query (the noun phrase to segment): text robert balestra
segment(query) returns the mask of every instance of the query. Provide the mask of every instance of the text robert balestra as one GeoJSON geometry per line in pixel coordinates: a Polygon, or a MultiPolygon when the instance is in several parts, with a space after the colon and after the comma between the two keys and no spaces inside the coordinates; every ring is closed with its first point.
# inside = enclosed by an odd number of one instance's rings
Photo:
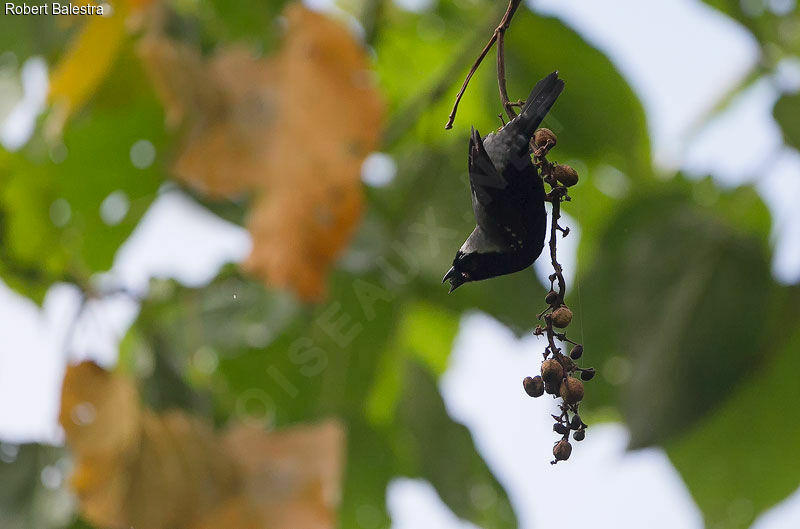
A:
{"type": "Polygon", "coordinates": [[[4,15],[103,15],[108,10],[108,6],[104,5],[86,4],[58,3],[57,2],[40,4],[34,4],[5,2],[4,15]]]}

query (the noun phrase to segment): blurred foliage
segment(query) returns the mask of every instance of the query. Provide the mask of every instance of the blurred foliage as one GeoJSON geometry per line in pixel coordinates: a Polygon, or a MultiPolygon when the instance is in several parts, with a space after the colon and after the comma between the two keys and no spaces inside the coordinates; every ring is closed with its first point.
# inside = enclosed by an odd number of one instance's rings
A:
{"type": "Polygon", "coordinates": [[[747,28],[759,43],[767,61],[774,61],[788,54],[797,54],[800,49],[800,34],[797,30],[800,26],[797,4],[793,2],[769,2],[765,0],[705,0],[703,1],[729,16],[747,28]]]}
{"type": "Polygon", "coordinates": [[[789,145],[795,148],[800,148],[800,123],[796,118],[800,113],[800,94],[791,94],[782,96],[776,103],[774,109],[774,115],[783,132],[785,142],[789,145]]]}
{"type": "Polygon", "coordinates": [[[89,361],[67,368],[62,390],[60,421],[77,465],[70,481],[84,516],[99,526],[116,528],[145,527],[152,529],[194,529],[220,527],[325,527],[334,523],[341,479],[344,432],[337,421],[298,426],[271,432],[232,420],[224,432],[215,433],[206,422],[185,412],[172,410],[157,414],[139,404],[139,397],[132,380],[124,375],[111,373],[89,361]]]}
{"type": "MultiPolygon", "coordinates": [[[[631,431],[631,448],[659,444],[677,436],[725,399],[740,379],[746,378],[748,368],[759,361],[761,339],[752,324],[766,317],[773,287],[764,241],[768,231],[755,236],[725,222],[714,206],[703,208],[692,203],[687,183],[651,194],[640,194],[629,198],[619,209],[581,286],[583,327],[587,343],[593,343],[592,361],[603,365],[602,378],[620,388],[606,387],[604,392],[609,400],[614,393],[631,431]],[[712,351],[725,351],[724,356],[708,353],[712,351]],[[616,333],[607,332],[609,328],[619,329],[616,333]]],[[[735,196],[723,196],[718,202],[742,202],[735,196]]],[[[743,189],[732,194],[756,196],[743,189]]],[[[763,213],[751,207],[752,214],[763,213]]],[[[596,397],[594,403],[605,404],[596,397]]]]}
{"type": "Polygon", "coordinates": [[[0,443],[0,482],[3,486],[0,490],[0,520],[4,529],[27,529],[33,527],[48,529],[64,527],[71,521],[73,507],[68,491],[62,487],[61,481],[68,468],[63,448],[50,447],[31,444],[16,445],[7,443],[0,443]]]}
{"type": "MultiPolygon", "coordinates": [[[[48,104],[30,140],[19,151],[0,151],[0,276],[8,286],[40,303],[54,282],[71,282],[97,297],[96,274],[110,269],[117,250],[133,231],[165,182],[177,182],[198,204],[251,230],[255,249],[247,267],[228,265],[205,287],[188,287],[171,280],[153,280],[120,350],[120,364],[113,375],[86,364],[70,370],[61,417],[76,468],[68,485],[80,501],[76,509],[53,472],[68,473],[60,448],[0,445],[0,525],[5,528],[171,527],[328,527],[389,527],[385,488],[394,476],[424,477],[456,515],[483,527],[517,527],[516,516],[505,491],[476,449],[468,429],[450,418],[438,389],[463,314],[482,310],[521,335],[535,327],[544,289],[531,271],[477,283],[448,296],[438,280],[473,223],[466,172],[466,133],[472,125],[485,134],[501,125],[492,53],[471,82],[451,132],[442,129],[460,82],[506,6],[494,2],[442,0],[418,14],[381,0],[343,1],[337,14],[324,18],[281,0],[117,1],[112,18],[0,17],[0,82],[20,98],[20,69],[31,56],[44,57],[51,80],[48,104]],[[397,175],[387,186],[361,188],[360,162],[374,149],[382,149],[397,162],[397,175]],[[346,27],[363,14],[368,49],[346,27]]],[[[752,186],[723,190],[713,179],[655,178],[643,105],[610,60],[566,24],[521,7],[506,37],[507,71],[511,98],[525,95],[534,81],[557,68],[568,87],[545,123],[560,135],[555,155],[579,169],[582,178],[565,210],[580,227],[578,285],[567,285],[586,347],[585,360],[600,371],[585,399],[585,420],[619,415],[631,431],[630,447],[664,447],[711,527],[743,527],[798,488],[800,469],[791,455],[800,438],[793,403],[800,400],[796,381],[800,320],[797,286],[777,284],[770,273],[772,217],[752,186]]],[[[706,3],[745,27],[760,45],[761,59],[742,87],[800,54],[798,8],[781,11],[777,2],[710,0],[706,3]]],[[[773,109],[788,147],[800,146],[798,94],[785,93],[773,109]]],[[[1,101],[3,117],[15,101],[1,101]]]]}

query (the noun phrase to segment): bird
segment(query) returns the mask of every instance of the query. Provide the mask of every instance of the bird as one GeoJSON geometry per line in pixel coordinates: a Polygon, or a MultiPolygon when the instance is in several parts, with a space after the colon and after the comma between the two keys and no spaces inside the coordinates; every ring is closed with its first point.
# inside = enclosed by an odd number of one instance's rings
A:
{"type": "Polygon", "coordinates": [[[532,90],[520,113],[499,130],[484,137],[472,126],[470,135],[468,164],[472,203],[476,226],[456,254],[451,267],[443,277],[442,283],[449,280],[451,293],[464,283],[482,280],[521,271],[532,265],[543,251],[547,217],[544,205],[546,197],[543,181],[531,159],[530,140],[564,88],[564,82],[555,71],[537,83],[532,90]]]}

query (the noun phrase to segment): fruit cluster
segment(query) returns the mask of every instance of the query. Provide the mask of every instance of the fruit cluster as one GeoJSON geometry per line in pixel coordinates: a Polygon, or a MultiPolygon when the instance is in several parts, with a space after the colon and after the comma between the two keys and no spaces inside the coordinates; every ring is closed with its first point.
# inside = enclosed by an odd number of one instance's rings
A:
{"type": "Polygon", "coordinates": [[[550,246],[550,254],[554,272],[550,277],[550,289],[545,298],[548,307],[538,316],[544,323],[544,327],[538,324],[534,331],[534,336],[547,336],[548,344],[544,352],[540,375],[523,379],[524,390],[532,397],[539,397],[546,393],[561,399],[559,415],[552,415],[555,421],[552,429],[562,437],[553,447],[554,463],[570,458],[573,449],[569,441],[571,433],[573,441],[583,441],[587,425],[580,418],[578,407],[584,396],[584,382],[592,379],[595,374],[594,368],[582,368],[575,361],[582,358],[584,346],[567,338],[565,330],[572,321],[573,313],[564,303],[566,286],[561,267],[556,258],[556,235],[559,230],[565,238],[570,231],[558,225],[561,202],[571,200],[566,190],[578,182],[577,172],[571,167],[548,162],[546,156],[550,149],[556,145],[556,136],[551,130],[542,128],[536,131],[531,147],[535,162],[543,179],[552,188],[546,199],[552,203],[550,246]],[[563,354],[555,340],[573,345],[568,355],[563,354]]]}
{"type": "MultiPolygon", "coordinates": [[[[581,368],[574,361],[582,356],[583,346],[576,343],[568,356],[564,355],[558,349],[552,350],[549,345],[545,353],[546,357],[541,366],[541,375],[524,378],[523,385],[526,393],[532,397],[539,397],[546,393],[561,398],[560,415],[552,415],[554,421],[553,430],[562,437],[552,450],[555,457],[554,462],[568,459],[572,449],[569,439],[571,433],[574,441],[582,441],[585,437],[585,430],[587,426],[581,419],[578,410],[579,404],[584,395],[584,382],[592,379],[595,374],[595,370],[591,368],[581,368]]],[[[541,335],[546,333],[546,329],[538,327],[535,333],[541,335]]]]}

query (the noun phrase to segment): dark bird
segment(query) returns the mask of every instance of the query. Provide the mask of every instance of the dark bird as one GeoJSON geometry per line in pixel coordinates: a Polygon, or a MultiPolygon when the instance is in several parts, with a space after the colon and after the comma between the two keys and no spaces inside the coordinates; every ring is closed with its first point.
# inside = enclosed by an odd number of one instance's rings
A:
{"type": "Polygon", "coordinates": [[[478,131],[472,128],[469,146],[469,176],[476,227],[457,252],[452,266],[441,281],[450,280],[450,293],[465,282],[481,280],[520,271],[532,265],[543,249],[547,220],[544,204],[546,196],[543,182],[531,160],[530,139],[564,88],[564,81],[558,78],[558,72],[553,72],[535,85],[520,113],[497,132],[488,134],[483,140],[478,131]]]}

